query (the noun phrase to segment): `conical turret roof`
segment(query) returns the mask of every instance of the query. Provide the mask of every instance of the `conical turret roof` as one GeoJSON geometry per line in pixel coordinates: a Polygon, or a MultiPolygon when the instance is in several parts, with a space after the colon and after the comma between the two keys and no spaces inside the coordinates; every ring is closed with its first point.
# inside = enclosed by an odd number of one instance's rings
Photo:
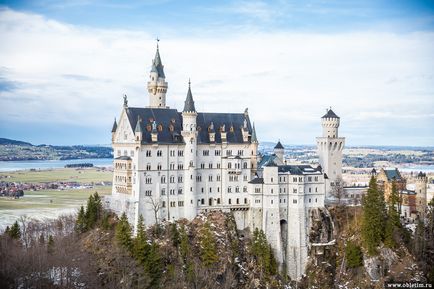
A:
{"type": "Polygon", "coordinates": [[[254,123],[253,122],[252,134],[251,138],[251,142],[255,142],[256,143],[258,142],[257,138],[256,131],[254,123]]]}
{"type": "Polygon", "coordinates": [[[191,89],[191,84],[189,80],[189,86],[185,103],[184,107],[183,112],[196,112],[196,111],[192,94],[191,89]]]}
{"type": "Polygon", "coordinates": [[[113,126],[111,131],[112,133],[116,132],[117,128],[117,126],[116,117],[114,120],[113,126]]]}
{"type": "Polygon", "coordinates": [[[153,61],[152,64],[151,72],[157,72],[158,76],[158,77],[165,78],[164,69],[164,67],[161,60],[161,55],[160,57],[158,42],[157,44],[157,48],[155,56],[153,61]]]}
{"type": "Polygon", "coordinates": [[[339,118],[339,116],[338,116],[333,112],[331,108],[329,110],[328,108],[326,114],[321,118],[339,118]]]}

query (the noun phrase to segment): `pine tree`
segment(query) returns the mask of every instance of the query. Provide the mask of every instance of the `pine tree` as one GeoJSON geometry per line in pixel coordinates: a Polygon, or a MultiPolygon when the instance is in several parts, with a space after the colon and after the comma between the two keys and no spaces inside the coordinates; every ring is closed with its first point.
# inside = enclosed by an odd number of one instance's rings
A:
{"type": "Polygon", "coordinates": [[[48,241],[47,244],[47,251],[50,255],[51,254],[54,252],[54,240],[52,235],[49,235],[48,241]]]}
{"type": "Polygon", "coordinates": [[[380,244],[383,239],[384,235],[385,216],[384,215],[385,210],[384,199],[384,195],[380,193],[377,187],[376,179],[373,176],[370,181],[368,191],[366,195],[363,200],[363,216],[362,220],[361,229],[363,243],[366,247],[369,255],[375,255],[377,252],[377,248],[380,244]]]}
{"type": "Polygon", "coordinates": [[[102,202],[102,201],[98,193],[99,192],[95,192],[93,196],[95,209],[95,217],[96,221],[97,221],[101,220],[103,211],[102,202]]]}
{"type": "Polygon", "coordinates": [[[190,249],[189,238],[185,228],[184,225],[181,225],[180,230],[180,252],[182,259],[183,259],[185,263],[190,253],[190,249]]]}
{"type": "Polygon", "coordinates": [[[75,225],[75,229],[76,233],[82,233],[86,231],[86,220],[85,211],[83,206],[81,206],[77,216],[76,224],[75,225]]]}
{"type": "Polygon", "coordinates": [[[85,215],[86,225],[86,229],[88,230],[92,228],[93,228],[96,223],[97,217],[96,219],[97,210],[95,202],[94,197],[93,195],[90,195],[87,203],[85,215]]]}
{"type": "Polygon", "coordinates": [[[173,246],[177,248],[179,246],[180,242],[180,236],[179,232],[177,228],[177,224],[176,223],[172,223],[170,227],[170,235],[172,242],[173,246]]]}
{"type": "Polygon", "coordinates": [[[118,242],[118,243],[129,251],[133,250],[132,249],[131,227],[129,223],[126,215],[125,212],[124,212],[116,226],[115,235],[118,242]]]}
{"type": "Polygon", "coordinates": [[[18,221],[15,221],[13,225],[11,227],[8,232],[8,235],[13,239],[20,239],[21,235],[20,227],[18,223],[18,221]]]}
{"type": "Polygon", "coordinates": [[[218,261],[218,257],[217,253],[216,242],[208,222],[207,221],[204,225],[203,229],[201,231],[200,241],[201,249],[201,258],[204,265],[209,268],[216,264],[218,261]]]}
{"type": "Polygon", "coordinates": [[[346,246],[345,251],[347,262],[347,266],[350,268],[354,268],[359,267],[363,265],[363,254],[361,248],[353,242],[349,241],[346,246]]]}
{"type": "Polygon", "coordinates": [[[11,227],[7,226],[4,232],[5,235],[9,236],[10,228],[11,227]]]}
{"type": "Polygon", "coordinates": [[[395,180],[392,183],[392,191],[389,200],[387,218],[385,230],[385,238],[384,243],[387,247],[392,248],[396,247],[396,243],[394,239],[394,234],[397,228],[401,227],[400,226],[399,214],[397,209],[399,198],[395,180]]]}
{"type": "Polygon", "coordinates": [[[156,288],[162,275],[163,269],[163,265],[160,252],[159,251],[159,247],[154,241],[150,246],[149,252],[146,259],[145,260],[145,269],[146,271],[149,275],[151,279],[150,286],[150,288],[156,288]]]}
{"type": "Polygon", "coordinates": [[[141,214],[139,217],[137,228],[137,234],[135,239],[134,240],[134,247],[133,254],[136,259],[140,264],[144,265],[145,261],[148,257],[150,249],[150,245],[147,242],[143,216],[141,214]]]}

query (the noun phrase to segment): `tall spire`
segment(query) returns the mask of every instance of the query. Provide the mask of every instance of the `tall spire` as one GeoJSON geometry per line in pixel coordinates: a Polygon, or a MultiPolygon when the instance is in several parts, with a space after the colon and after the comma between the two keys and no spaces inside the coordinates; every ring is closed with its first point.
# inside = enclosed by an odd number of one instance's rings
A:
{"type": "Polygon", "coordinates": [[[112,133],[116,132],[117,128],[117,122],[115,117],[113,125],[111,133],[112,131],[112,133]]]}
{"type": "Polygon", "coordinates": [[[141,120],[140,117],[138,117],[135,129],[135,133],[142,133],[141,124],[140,125],[141,120]]]}
{"type": "Polygon", "coordinates": [[[189,78],[189,85],[184,107],[183,112],[196,112],[193,98],[191,90],[191,83],[189,78]]]}
{"type": "Polygon", "coordinates": [[[251,140],[252,143],[258,143],[257,137],[256,135],[255,124],[253,123],[252,133],[251,140]]]}
{"type": "Polygon", "coordinates": [[[165,78],[164,69],[164,67],[162,63],[161,58],[159,51],[159,40],[157,37],[157,44],[156,53],[154,58],[152,64],[151,72],[157,72],[159,78],[165,78]]]}

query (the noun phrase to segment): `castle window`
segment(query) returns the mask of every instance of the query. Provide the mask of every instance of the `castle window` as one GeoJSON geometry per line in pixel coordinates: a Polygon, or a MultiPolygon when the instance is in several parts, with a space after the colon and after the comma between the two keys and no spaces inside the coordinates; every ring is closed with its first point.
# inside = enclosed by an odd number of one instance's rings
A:
{"type": "Polygon", "coordinates": [[[152,178],[151,177],[147,177],[145,181],[147,185],[148,184],[151,184],[152,182],[152,178]]]}
{"type": "Polygon", "coordinates": [[[309,176],[308,179],[309,183],[310,182],[312,181],[312,177],[309,176]]]}
{"type": "Polygon", "coordinates": [[[231,193],[231,187],[228,187],[228,193],[231,193]]]}
{"type": "Polygon", "coordinates": [[[164,200],[162,203],[162,207],[165,208],[166,206],[166,202],[164,200]]]}
{"type": "Polygon", "coordinates": [[[205,168],[205,164],[203,163],[202,162],[200,167],[202,168],[200,169],[204,169],[205,168]]]}
{"type": "Polygon", "coordinates": [[[174,176],[170,176],[170,183],[174,183],[175,181],[175,177],[174,176]]]}
{"type": "Polygon", "coordinates": [[[293,190],[294,191],[292,192],[296,194],[297,193],[297,189],[295,187],[293,190]]]}
{"type": "Polygon", "coordinates": [[[209,182],[212,182],[213,180],[213,176],[211,175],[209,175],[209,182]]]}
{"type": "Polygon", "coordinates": [[[160,164],[157,165],[157,170],[161,170],[162,169],[162,165],[160,164]]]}
{"type": "Polygon", "coordinates": [[[201,189],[201,193],[204,193],[204,188],[202,187],[201,189]]]}
{"type": "Polygon", "coordinates": [[[217,163],[217,169],[220,169],[221,168],[221,164],[219,163],[217,163]]]}
{"type": "Polygon", "coordinates": [[[211,194],[212,192],[212,188],[210,186],[209,191],[211,194]]]}
{"type": "Polygon", "coordinates": [[[311,193],[311,188],[309,188],[309,193],[311,193]]]}
{"type": "Polygon", "coordinates": [[[145,196],[151,196],[152,195],[152,191],[150,190],[146,190],[145,192],[145,196]]]}
{"type": "Polygon", "coordinates": [[[239,204],[239,198],[236,199],[236,204],[239,204]]]}
{"type": "Polygon", "coordinates": [[[178,151],[178,156],[183,156],[183,151],[181,150],[178,151]]]}
{"type": "Polygon", "coordinates": [[[217,191],[219,194],[220,190],[220,187],[217,187],[217,191]]]}
{"type": "Polygon", "coordinates": [[[204,205],[205,203],[204,199],[201,199],[201,205],[204,205]]]}
{"type": "Polygon", "coordinates": [[[238,186],[235,188],[235,192],[238,193],[239,193],[239,187],[238,186]]]}
{"type": "Polygon", "coordinates": [[[166,191],[164,187],[161,191],[161,195],[166,195],[166,191]]]}
{"type": "Polygon", "coordinates": [[[293,182],[297,182],[297,177],[293,177],[293,182]]]}
{"type": "Polygon", "coordinates": [[[178,176],[178,183],[182,183],[183,181],[183,177],[182,176],[178,176]]]}
{"type": "Polygon", "coordinates": [[[299,177],[299,182],[303,182],[303,178],[301,177],[299,177]]]}
{"type": "Polygon", "coordinates": [[[203,150],[202,154],[203,152],[203,156],[209,156],[209,150],[203,150]]]}
{"type": "Polygon", "coordinates": [[[221,151],[219,150],[215,150],[215,156],[220,156],[221,155],[221,151]]]}
{"type": "Polygon", "coordinates": [[[162,184],[166,183],[166,176],[163,175],[161,178],[161,183],[164,183],[162,184]]]}
{"type": "Polygon", "coordinates": [[[317,203],[317,198],[315,198],[315,203],[317,203]]]}
{"type": "Polygon", "coordinates": [[[182,195],[183,191],[182,193],[182,189],[178,189],[178,195],[182,195]]]}
{"type": "Polygon", "coordinates": [[[248,203],[247,198],[244,198],[244,204],[247,204],[248,203]]]}
{"type": "Polygon", "coordinates": [[[245,185],[243,188],[243,192],[247,192],[247,187],[245,185]]]}
{"type": "Polygon", "coordinates": [[[212,198],[209,198],[209,206],[212,206],[212,198]]]}
{"type": "Polygon", "coordinates": [[[149,170],[147,171],[151,170],[151,165],[149,162],[146,166],[146,170],[149,170]]]}
{"type": "Polygon", "coordinates": [[[231,199],[229,199],[228,202],[229,206],[231,203],[231,199]]]}
{"type": "Polygon", "coordinates": [[[179,207],[183,207],[184,205],[184,201],[178,201],[178,205],[179,207]]]}
{"type": "Polygon", "coordinates": [[[232,167],[232,165],[229,161],[228,165],[228,169],[231,169],[232,167]]]}
{"type": "Polygon", "coordinates": [[[313,179],[316,181],[318,181],[318,176],[317,176],[313,179]]]}
{"type": "Polygon", "coordinates": [[[293,204],[297,204],[297,200],[295,199],[293,199],[293,204]]]}
{"type": "Polygon", "coordinates": [[[271,200],[270,203],[273,204],[273,200],[271,200]]]}
{"type": "Polygon", "coordinates": [[[311,198],[309,198],[309,203],[311,203],[311,198]]]}
{"type": "Polygon", "coordinates": [[[209,168],[212,169],[213,165],[212,163],[209,163],[209,168]]]}
{"type": "Polygon", "coordinates": [[[220,198],[217,198],[217,204],[220,204],[220,198]]]}
{"type": "Polygon", "coordinates": [[[271,195],[273,193],[273,189],[271,189],[271,195]]]}
{"type": "Polygon", "coordinates": [[[271,183],[273,183],[273,177],[271,177],[271,183]]]}
{"type": "Polygon", "coordinates": [[[316,186],[315,188],[315,192],[318,192],[318,188],[316,186]]]}
{"type": "Polygon", "coordinates": [[[121,151],[119,150],[117,150],[117,156],[120,156],[121,155],[121,151]]]}
{"type": "Polygon", "coordinates": [[[243,167],[245,169],[249,168],[248,167],[248,163],[246,162],[244,162],[243,167]]]}

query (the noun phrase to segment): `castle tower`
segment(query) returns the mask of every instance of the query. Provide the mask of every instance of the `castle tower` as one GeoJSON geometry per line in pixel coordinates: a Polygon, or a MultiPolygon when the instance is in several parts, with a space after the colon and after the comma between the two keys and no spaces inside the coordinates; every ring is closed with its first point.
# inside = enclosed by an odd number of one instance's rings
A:
{"type": "Polygon", "coordinates": [[[197,129],[197,115],[191,91],[191,84],[189,80],[189,87],[182,115],[182,129],[181,133],[185,142],[184,159],[184,167],[187,171],[185,175],[184,190],[184,195],[185,217],[188,219],[193,219],[196,215],[197,205],[197,201],[195,197],[196,189],[195,183],[196,181],[196,161],[197,139],[198,134],[197,129]]]}
{"type": "Polygon", "coordinates": [[[415,190],[417,194],[416,195],[416,208],[420,217],[424,218],[427,205],[427,184],[428,180],[426,174],[421,172],[417,175],[416,180],[416,185],[415,190]]]}
{"type": "Polygon", "coordinates": [[[330,196],[331,188],[337,179],[342,177],[342,153],[346,139],[338,136],[338,130],[340,123],[340,118],[331,109],[327,109],[326,114],[321,119],[323,131],[322,137],[317,137],[317,149],[319,157],[319,161],[324,173],[327,175],[326,186],[326,198],[330,196]]]}
{"type": "Polygon", "coordinates": [[[265,166],[263,172],[263,180],[264,184],[263,189],[263,218],[262,222],[264,225],[263,230],[267,237],[267,240],[275,251],[275,256],[278,263],[281,264],[283,263],[283,258],[282,243],[280,227],[279,193],[278,172],[278,166],[273,162],[271,162],[265,166]]]}
{"type": "Polygon", "coordinates": [[[157,43],[157,48],[155,57],[152,62],[152,65],[150,73],[150,78],[147,84],[148,91],[149,97],[149,107],[154,108],[166,108],[166,95],[168,84],[165,80],[164,67],[162,63],[159,51],[158,41],[157,43]]]}
{"type": "Polygon", "coordinates": [[[254,176],[254,172],[255,174],[257,170],[258,156],[258,147],[259,143],[257,137],[255,126],[255,124],[253,123],[251,139],[252,154],[253,156],[251,159],[252,174],[251,177],[252,179],[254,176]]]}
{"type": "Polygon", "coordinates": [[[274,148],[274,153],[279,160],[280,162],[280,164],[284,164],[284,148],[280,141],[280,139],[274,148]]]}

